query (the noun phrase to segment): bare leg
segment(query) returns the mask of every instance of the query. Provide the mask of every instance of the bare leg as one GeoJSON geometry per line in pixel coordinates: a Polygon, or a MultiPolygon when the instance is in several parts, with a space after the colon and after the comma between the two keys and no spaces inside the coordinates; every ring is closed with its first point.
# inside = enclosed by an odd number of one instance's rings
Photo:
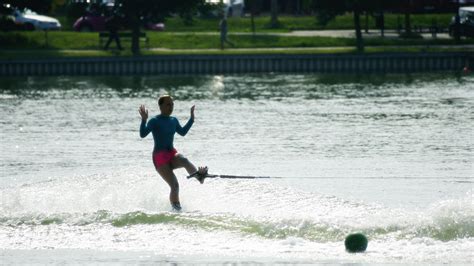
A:
{"type": "Polygon", "coordinates": [[[171,165],[172,169],[176,169],[179,168],[184,167],[188,173],[188,174],[192,174],[196,172],[197,170],[197,169],[187,158],[180,154],[176,154],[173,159],[172,158],[171,165]]]}
{"type": "MultiPolygon", "coordinates": [[[[207,167],[200,167],[197,169],[187,158],[180,154],[176,154],[174,158],[172,159],[171,164],[172,169],[175,169],[183,167],[185,168],[189,175],[192,175],[199,171],[200,174],[204,175],[207,173],[208,169],[207,167]]],[[[202,185],[203,181],[204,183],[204,176],[200,177],[198,177],[198,179],[202,185]]]]}
{"type": "Polygon", "coordinates": [[[179,184],[177,179],[170,164],[166,164],[157,168],[157,170],[161,177],[167,182],[170,187],[170,194],[169,198],[171,203],[179,203],[179,184]]]}

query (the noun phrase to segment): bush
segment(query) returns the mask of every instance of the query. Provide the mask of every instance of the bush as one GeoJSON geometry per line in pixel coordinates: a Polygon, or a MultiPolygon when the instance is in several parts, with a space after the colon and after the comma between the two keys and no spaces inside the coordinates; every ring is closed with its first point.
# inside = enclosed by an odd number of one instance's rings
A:
{"type": "Polygon", "coordinates": [[[11,31],[20,30],[23,28],[19,25],[17,25],[14,21],[13,17],[9,16],[0,16],[0,30],[3,31],[11,31]]]}
{"type": "Polygon", "coordinates": [[[218,4],[204,3],[199,5],[198,4],[197,10],[200,18],[220,18],[223,12],[224,5],[222,4],[218,4]]]}

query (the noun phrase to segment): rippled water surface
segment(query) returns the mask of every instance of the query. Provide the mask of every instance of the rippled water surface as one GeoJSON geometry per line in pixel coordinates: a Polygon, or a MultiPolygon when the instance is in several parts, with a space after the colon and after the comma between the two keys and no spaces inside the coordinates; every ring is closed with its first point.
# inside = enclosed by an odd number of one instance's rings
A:
{"type": "Polygon", "coordinates": [[[109,262],[136,263],[161,262],[197,262],[368,263],[472,263],[474,239],[473,167],[474,78],[448,75],[423,74],[419,76],[395,75],[371,76],[295,75],[140,77],[96,77],[4,78],[0,80],[1,139],[0,168],[0,248],[5,262],[42,263],[60,263],[64,261],[83,263],[109,262]],[[196,122],[186,137],[175,136],[175,147],[198,165],[208,165],[213,173],[273,177],[269,179],[241,180],[209,179],[202,186],[195,180],[186,180],[184,170],[176,171],[180,184],[183,212],[171,212],[167,198],[168,187],[155,172],[151,160],[152,138],[140,139],[138,105],[145,104],[153,115],[158,113],[156,98],[165,92],[175,97],[175,115],[183,124],[189,118],[189,107],[196,104],[196,122]],[[361,255],[344,252],[343,238],[351,232],[362,232],[369,237],[369,250],[361,255]]]}

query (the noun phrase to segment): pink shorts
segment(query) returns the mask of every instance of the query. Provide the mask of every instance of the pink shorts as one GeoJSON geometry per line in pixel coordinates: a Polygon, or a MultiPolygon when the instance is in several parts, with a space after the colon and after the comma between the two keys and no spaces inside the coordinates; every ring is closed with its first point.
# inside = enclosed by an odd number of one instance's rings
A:
{"type": "Polygon", "coordinates": [[[170,163],[174,157],[177,153],[177,150],[173,148],[172,150],[167,150],[156,152],[154,152],[152,158],[153,158],[153,162],[155,166],[155,168],[157,168],[163,165],[170,163]]]}

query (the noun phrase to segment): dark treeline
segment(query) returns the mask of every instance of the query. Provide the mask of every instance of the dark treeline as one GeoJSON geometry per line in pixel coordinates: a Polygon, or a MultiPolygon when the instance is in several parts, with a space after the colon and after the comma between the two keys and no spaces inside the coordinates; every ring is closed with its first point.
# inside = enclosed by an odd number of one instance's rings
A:
{"type": "MultiPolygon", "coordinates": [[[[383,7],[385,12],[400,13],[404,13],[407,9],[412,13],[451,13],[456,11],[459,6],[465,6],[474,5],[474,0],[371,0],[369,6],[374,6],[383,7]]],[[[246,13],[251,13],[252,11],[257,15],[264,13],[270,13],[273,5],[279,14],[296,15],[310,15],[316,13],[315,7],[326,0],[244,0],[246,13]]],[[[28,8],[41,13],[48,13],[59,7],[76,3],[90,4],[108,2],[103,0],[37,0],[33,1],[23,0],[3,0],[0,6],[0,14],[7,4],[21,8],[28,8]]],[[[198,7],[208,5],[205,0],[196,0],[192,1],[177,1],[179,5],[198,7]]],[[[175,1],[136,0],[137,4],[151,3],[156,2],[165,6],[167,10],[170,3],[176,4],[175,1]]],[[[331,3],[334,8],[338,8],[346,2],[364,2],[364,0],[335,0],[331,3]]]]}
{"type": "MultiPolygon", "coordinates": [[[[382,37],[384,29],[384,13],[400,13],[404,15],[404,37],[413,37],[410,15],[417,13],[454,13],[462,5],[474,4],[474,0],[336,0],[245,0],[245,6],[244,13],[251,14],[252,28],[255,29],[253,18],[263,13],[270,14],[270,28],[277,28],[281,26],[278,20],[278,15],[310,15],[315,17],[321,25],[326,24],[337,16],[348,13],[353,14],[354,28],[357,41],[357,47],[359,51],[363,51],[363,43],[361,29],[361,16],[375,16],[377,23],[377,27],[381,29],[382,37]]],[[[166,17],[179,15],[185,23],[193,24],[193,17],[207,13],[218,17],[223,15],[223,5],[211,4],[204,0],[114,0],[113,13],[121,18],[132,31],[132,54],[138,54],[140,49],[139,44],[139,39],[141,28],[145,23],[161,20],[166,17]]],[[[34,1],[20,0],[3,0],[3,5],[0,5],[0,14],[9,12],[7,6],[22,8],[29,8],[35,11],[44,12],[50,12],[57,8],[65,8],[69,16],[80,16],[90,4],[102,4],[107,1],[99,0],[38,0],[34,1]],[[77,10],[77,15],[72,11],[77,10]]],[[[459,18],[456,23],[456,29],[459,29],[459,18]]]]}
{"type": "MultiPolygon", "coordinates": [[[[378,0],[370,1],[370,6],[374,6],[383,7],[385,12],[398,13],[404,13],[408,8],[412,14],[427,13],[452,13],[456,11],[458,7],[457,0],[378,0]]],[[[280,14],[297,15],[310,15],[315,13],[314,6],[318,4],[322,0],[276,0],[277,4],[277,10],[280,14]]],[[[257,15],[261,13],[270,13],[272,6],[272,0],[245,0],[245,11],[249,13],[251,12],[251,8],[253,8],[257,15]]],[[[474,0],[460,0],[459,5],[462,6],[474,5],[474,0]]],[[[331,1],[334,8],[337,8],[341,1],[335,0],[336,1],[331,1]]],[[[348,0],[349,2],[354,2],[354,0],[348,0]]]]}

